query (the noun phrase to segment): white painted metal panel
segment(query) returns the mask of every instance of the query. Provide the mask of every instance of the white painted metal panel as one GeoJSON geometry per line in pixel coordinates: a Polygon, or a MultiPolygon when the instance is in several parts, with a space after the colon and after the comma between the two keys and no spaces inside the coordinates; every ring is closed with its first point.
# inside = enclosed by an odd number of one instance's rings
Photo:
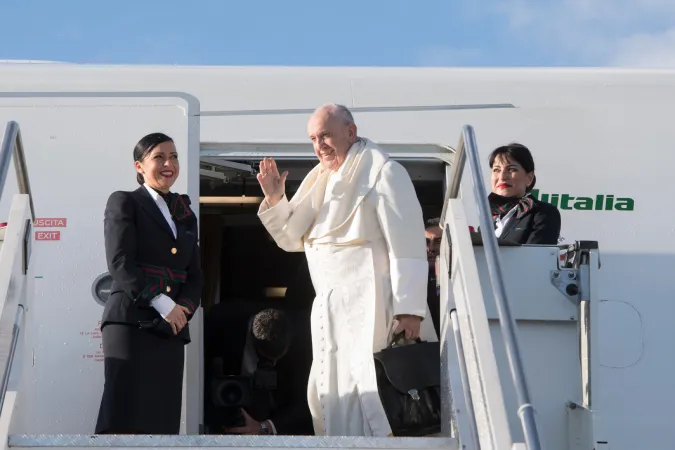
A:
{"type": "MultiPolygon", "coordinates": [[[[566,408],[569,402],[580,403],[582,399],[582,374],[577,306],[560,292],[551,282],[552,273],[558,268],[558,247],[499,247],[509,305],[517,326],[517,335],[532,403],[535,409],[543,448],[554,450],[568,450],[568,430],[566,408]]],[[[474,248],[487,310],[490,318],[490,329],[502,387],[509,425],[514,441],[524,441],[522,426],[517,413],[519,407],[494,302],[488,269],[483,248],[478,246],[474,248]]],[[[598,280],[596,267],[592,272],[593,280],[598,280]]]]}
{"type": "MultiPolygon", "coordinates": [[[[498,248],[503,262],[502,267],[508,297],[511,302],[511,312],[516,320],[539,321],[561,321],[575,326],[578,318],[577,305],[554,286],[551,280],[552,274],[559,269],[559,248],[554,246],[523,246],[519,247],[503,246],[498,248]]],[[[476,246],[476,259],[480,272],[485,275],[481,278],[485,299],[487,312],[489,319],[498,319],[497,311],[490,281],[488,276],[486,256],[482,246],[476,246]]]]}

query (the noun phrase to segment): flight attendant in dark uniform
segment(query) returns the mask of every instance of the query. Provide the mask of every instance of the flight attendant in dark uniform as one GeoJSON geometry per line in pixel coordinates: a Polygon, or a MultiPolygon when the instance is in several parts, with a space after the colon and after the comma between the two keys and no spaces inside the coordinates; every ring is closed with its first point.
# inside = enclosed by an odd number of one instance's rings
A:
{"type": "Polygon", "coordinates": [[[112,279],[111,291],[105,306],[101,323],[104,360],[105,383],[95,433],[101,434],[179,434],[181,412],[184,359],[184,346],[190,342],[189,322],[199,306],[203,282],[198,245],[198,224],[188,196],[169,192],[179,174],[178,154],[172,139],[161,133],[153,133],[142,138],[133,150],[139,188],[131,192],[116,191],[108,198],[104,218],[105,247],[108,269],[112,279]]]}
{"type": "Polygon", "coordinates": [[[528,148],[520,144],[514,143],[494,149],[489,158],[489,163],[492,173],[492,193],[488,196],[495,229],[496,237],[520,244],[557,245],[561,227],[561,218],[560,213],[556,207],[548,203],[536,200],[531,194],[536,182],[534,160],[528,148]]]}

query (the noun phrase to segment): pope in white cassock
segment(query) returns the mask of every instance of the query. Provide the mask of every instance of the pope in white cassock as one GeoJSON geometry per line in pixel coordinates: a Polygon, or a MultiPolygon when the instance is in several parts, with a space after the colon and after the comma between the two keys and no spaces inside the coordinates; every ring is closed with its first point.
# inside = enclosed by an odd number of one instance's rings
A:
{"type": "Polygon", "coordinates": [[[258,179],[265,196],[259,210],[260,219],[278,245],[286,251],[305,251],[316,295],[311,314],[313,360],[308,389],[308,398],[316,435],[345,436],[391,436],[391,429],[378,394],[373,355],[387,346],[391,329],[397,324],[396,332],[404,331],[407,338],[421,338],[428,341],[437,340],[427,309],[428,266],[422,210],[408,172],[370,140],[359,137],[352,115],[345,106],[327,105],[316,110],[308,122],[308,133],[320,163],[306,177],[290,201],[285,195],[285,183],[288,172],[280,174],[273,159],[263,159],[258,179]]]}

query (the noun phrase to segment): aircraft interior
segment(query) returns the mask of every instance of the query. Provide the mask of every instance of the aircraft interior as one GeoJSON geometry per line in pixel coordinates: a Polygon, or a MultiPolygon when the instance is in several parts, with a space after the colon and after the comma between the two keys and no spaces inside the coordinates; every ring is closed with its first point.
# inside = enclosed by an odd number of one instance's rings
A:
{"type": "MultiPolygon", "coordinates": [[[[202,161],[200,169],[200,236],[205,283],[202,300],[204,315],[204,421],[206,434],[227,434],[224,423],[243,425],[242,416],[232,417],[232,410],[250,400],[250,395],[242,392],[240,372],[249,321],[252,316],[266,308],[281,309],[290,320],[293,337],[288,353],[276,366],[279,372],[276,389],[286,390],[296,403],[306,405],[306,387],[312,358],[310,324],[310,315],[314,294],[304,252],[290,253],[279,249],[256,215],[263,195],[254,174],[259,161],[229,160],[210,158],[208,162],[202,161]],[[282,376],[284,369],[294,373],[292,377],[282,376]],[[225,381],[232,383],[225,387],[225,381]]],[[[440,216],[443,203],[445,164],[438,160],[418,160],[400,160],[410,174],[423,210],[425,222],[440,216]]],[[[287,195],[291,197],[306,174],[317,164],[316,160],[286,160],[277,160],[280,171],[289,170],[286,186],[287,195]]],[[[311,420],[304,416],[298,425],[286,426],[278,434],[312,434],[311,420]]],[[[433,315],[438,316],[438,302],[429,302],[433,315]]]]}

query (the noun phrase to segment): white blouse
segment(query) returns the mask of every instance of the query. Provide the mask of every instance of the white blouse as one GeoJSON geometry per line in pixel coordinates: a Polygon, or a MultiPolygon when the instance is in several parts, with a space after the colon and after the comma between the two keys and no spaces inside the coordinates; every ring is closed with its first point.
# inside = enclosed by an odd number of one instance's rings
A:
{"type": "MultiPolygon", "coordinates": [[[[159,208],[171,229],[175,237],[177,237],[177,229],[165,200],[153,189],[146,184],[143,184],[159,208]]],[[[176,304],[171,298],[162,293],[161,293],[150,301],[151,306],[164,318],[172,311],[176,304]]]]}
{"type": "Polygon", "coordinates": [[[517,210],[517,206],[509,211],[505,216],[496,218],[495,223],[496,226],[495,233],[498,239],[502,233],[505,228],[515,216],[517,210]]]}

